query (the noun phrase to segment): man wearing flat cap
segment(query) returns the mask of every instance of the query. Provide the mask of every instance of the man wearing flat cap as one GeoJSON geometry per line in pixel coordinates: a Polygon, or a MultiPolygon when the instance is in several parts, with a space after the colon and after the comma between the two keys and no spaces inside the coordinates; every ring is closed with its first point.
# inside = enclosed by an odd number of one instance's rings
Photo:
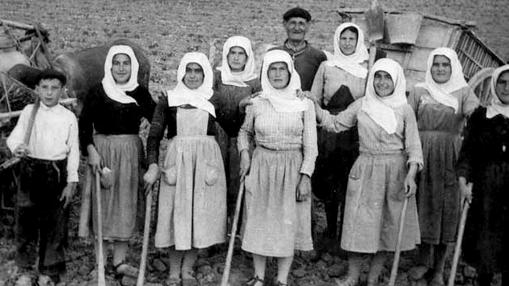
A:
{"type": "Polygon", "coordinates": [[[311,90],[312,84],[316,73],[322,61],[327,59],[325,54],[321,51],[311,46],[305,39],[306,34],[309,29],[311,18],[310,12],[300,7],[294,7],[283,14],[283,24],[287,33],[287,39],[282,46],[277,48],[287,51],[292,57],[294,61],[295,67],[301,78],[301,87],[303,91],[307,91],[311,90]]]}

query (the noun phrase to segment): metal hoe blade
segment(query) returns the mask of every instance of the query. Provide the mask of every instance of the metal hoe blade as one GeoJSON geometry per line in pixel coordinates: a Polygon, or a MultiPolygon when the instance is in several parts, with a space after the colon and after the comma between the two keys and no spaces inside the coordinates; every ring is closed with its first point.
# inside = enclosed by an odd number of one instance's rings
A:
{"type": "Polygon", "coordinates": [[[366,12],[366,19],[368,28],[369,36],[369,41],[372,43],[383,38],[384,20],[384,13],[377,0],[372,0],[370,8],[366,12]]]}

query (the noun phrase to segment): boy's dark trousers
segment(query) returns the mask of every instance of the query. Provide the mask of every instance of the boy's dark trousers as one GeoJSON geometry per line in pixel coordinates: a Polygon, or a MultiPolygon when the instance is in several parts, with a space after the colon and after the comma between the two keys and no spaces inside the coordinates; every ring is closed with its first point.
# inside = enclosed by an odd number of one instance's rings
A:
{"type": "Polygon", "coordinates": [[[65,272],[65,256],[64,249],[67,245],[67,227],[69,211],[63,208],[64,202],[60,202],[60,196],[67,183],[66,160],[52,161],[29,158],[24,158],[20,163],[20,181],[17,195],[16,210],[16,263],[20,268],[29,269],[33,267],[38,255],[38,268],[40,273],[50,276],[55,276],[65,272]]]}

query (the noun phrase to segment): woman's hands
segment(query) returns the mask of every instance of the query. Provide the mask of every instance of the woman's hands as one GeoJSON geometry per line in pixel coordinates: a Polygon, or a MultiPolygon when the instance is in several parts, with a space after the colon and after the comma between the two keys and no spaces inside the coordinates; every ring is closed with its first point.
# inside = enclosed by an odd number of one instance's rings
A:
{"type": "Polygon", "coordinates": [[[415,181],[415,179],[411,176],[409,176],[407,175],[404,181],[405,195],[407,197],[411,197],[415,195],[416,193],[417,187],[415,181]]]}
{"type": "Polygon", "coordinates": [[[322,120],[322,110],[320,106],[319,100],[309,91],[307,91],[297,90],[297,97],[301,99],[307,98],[313,102],[315,109],[316,118],[317,122],[321,122],[322,120]]]}
{"type": "Polygon", "coordinates": [[[259,91],[254,93],[249,96],[244,97],[239,103],[239,108],[240,112],[244,113],[247,106],[252,104],[252,99],[258,96],[263,92],[261,91],[259,91]]]}
{"type": "Polygon", "coordinates": [[[151,164],[150,164],[149,168],[143,177],[145,189],[147,190],[151,188],[151,187],[156,181],[159,176],[160,172],[158,165],[154,163],[153,163],[151,164]]]}
{"type": "Polygon", "coordinates": [[[88,158],[88,163],[92,169],[93,173],[96,174],[100,169],[101,162],[101,158],[94,146],[95,145],[90,144],[87,146],[88,158]]]}
{"type": "Polygon", "coordinates": [[[296,199],[298,202],[302,202],[307,200],[311,195],[311,179],[309,175],[305,174],[301,174],[299,182],[297,186],[296,199]]]}
{"type": "Polygon", "coordinates": [[[472,193],[473,183],[471,182],[467,183],[467,181],[465,177],[459,177],[458,180],[460,190],[461,194],[461,201],[462,203],[465,199],[468,203],[471,203],[472,201],[472,193]]]}
{"type": "Polygon", "coordinates": [[[410,197],[414,196],[416,193],[417,187],[415,181],[415,176],[417,172],[418,166],[418,164],[414,162],[410,162],[410,166],[406,178],[405,176],[404,184],[405,196],[409,198],[410,197]]]}
{"type": "Polygon", "coordinates": [[[300,100],[307,98],[313,101],[314,103],[315,99],[313,95],[312,95],[310,91],[303,91],[299,89],[297,90],[296,91],[296,95],[300,100]]]}
{"type": "Polygon", "coordinates": [[[245,149],[241,151],[240,166],[240,175],[241,177],[245,177],[249,172],[251,163],[251,161],[248,150],[246,149],[245,149]]]}
{"type": "Polygon", "coordinates": [[[312,91],[306,91],[298,90],[297,89],[296,94],[299,99],[304,99],[306,98],[312,101],[315,105],[317,104],[319,105],[318,99],[310,92],[312,91]]]}
{"type": "Polygon", "coordinates": [[[244,113],[247,106],[252,104],[250,96],[245,96],[239,103],[239,109],[241,113],[244,113]]]}

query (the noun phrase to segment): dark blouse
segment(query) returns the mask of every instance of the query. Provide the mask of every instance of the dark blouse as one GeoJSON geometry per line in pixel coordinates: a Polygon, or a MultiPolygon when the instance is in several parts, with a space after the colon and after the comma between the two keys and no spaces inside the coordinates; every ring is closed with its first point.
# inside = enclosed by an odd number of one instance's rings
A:
{"type": "MultiPolygon", "coordinates": [[[[163,137],[166,127],[168,127],[167,138],[170,139],[177,135],[177,111],[178,107],[170,107],[166,97],[160,97],[157,105],[155,109],[147,141],[147,154],[148,164],[158,163],[160,141],[163,137]]],[[[215,136],[217,132],[215,125],[216,119],[211,115],[209,115],[207,130],[207,135],[211,136],[215,136]]],[[[213,96],[210,100],[216,108],[216,116],[217,114],[217,105],[213,100],[215,96],[213,96]]],[[[196,108],[191,106],[181,106],[181,108],[196,108]]]]}
{"type": "Polygon", "coordinates": [[[489,164],[509,163],[509,119],[501,115],[498,115],[490,119],[486,118],[486,107],[478,107],[469,118],[465,132],[465,138],[461,149],[457,166],[457,175],[465,177],[470,182],[476,182],[475,176],[482,173],[481,171],[489,164]]]}
{"type": "Polygon", "coordinates": [[[297,52],[287,48],[285,44],[277,48],[283,50],[287,52],[291,55],[294,60],[295,69],[296,69],[300,76],[301,82],[301,87],[303,91],[307,91],[311,90],[315,75],[320,65],[323,61],[327,60],[325,53],[313,47],[307,43],[306,47],[302,50],[297,52]]]}
{"type": "Polygon", "coordinates": [[[221,80],[221,72],[217,70],[214,73],[214,81],[213,85],[214,95],[211,99],[212,103],[216,106],[217,120],[225,131],[230,137],[236,137],[241,126],[244,120],[244,113],[241,113],[239,109],[239,104],[242,99],[261,90],[261,85],[259,79],[254,79],[250,81],[246,82],[247,87],[241,87],[223,84],[221,80]]]}
{"type": "Polygon", "coordinates": [[[133,103],[124,104],[110,99],[106,94],[101,83],[93,88],[84,101],[83,108],[79,118],[79,135],[82,154],[87,155],[87,145],[94,144],[93,139],[94,128],[97,134],[111,135],[130,134],[138,134],[141,118],[143,117],[150,121],[152,120],[152,115],[156,106],[149,92],[145,87],[139,86],[134,90],[126,93],[137,101],[137,104],[133,103]]]}

